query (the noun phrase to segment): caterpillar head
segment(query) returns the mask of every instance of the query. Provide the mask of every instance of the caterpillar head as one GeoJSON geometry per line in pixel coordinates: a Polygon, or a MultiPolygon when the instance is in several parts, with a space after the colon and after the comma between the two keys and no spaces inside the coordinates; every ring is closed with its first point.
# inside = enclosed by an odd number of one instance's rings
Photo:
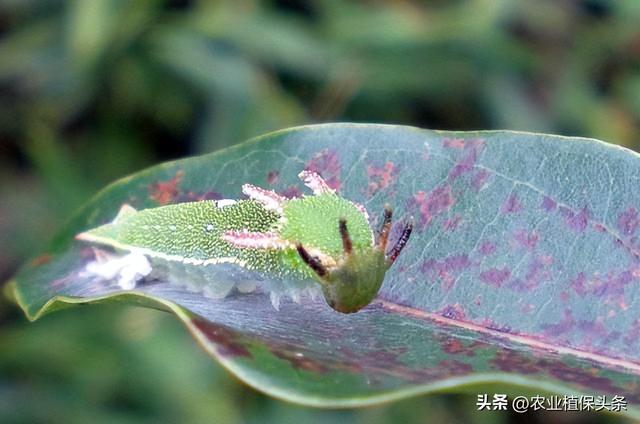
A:
{"type": "Polygon", "coordinates": [[[301,258],[314,272],[321,284],[324,296],[329,306],[340,313],[351,313],[356,312],[371,302],[377,294],[381,286],[386,272],[401,252],[408,241],[413,227],[412,220],[406,223],[400,237],[392,248],[386,253],[387,242],[391,226],[392,210],[386,205],[384,212],[384,219],[379,233],[377,242],[370,246],[359,249],[354,249],[348,230],[348,223],[344,218],[338,221],[336,230],[339,231],[343,246],[343,252],[338,260],[330,264],[317,255],[311,254],[302,244],[297,243],[296,248],[301,258]]]}

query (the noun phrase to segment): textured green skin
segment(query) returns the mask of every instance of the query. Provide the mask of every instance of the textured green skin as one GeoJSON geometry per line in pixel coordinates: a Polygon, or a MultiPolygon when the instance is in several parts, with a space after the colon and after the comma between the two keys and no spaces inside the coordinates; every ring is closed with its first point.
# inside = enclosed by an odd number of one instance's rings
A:
{"type": "Polygon", "coordinates": [[[111,222],[81,234],[82,239],[127,251],[140,249],[149,257],[200,265],[215,263],[236,263],[248,269],[280,277],[303,279],[315,278],[321,285],[328,305],[341,312],[354,312],[367,305],[377,294],[388,266],[384,253],[375,247],[373,233],[365,216],[354,203],[331,192],[283,201],[282,213],[266,209],[263,204],[255,200],[243,200],[224,207],[217,207],[214,201],[190,202],[136,211],[132,210],[119,216],[111,222]],[[229,230],[277,234],[279,239],[289,243],[285,248],[259,248],[239,247],[221,238],[229,230]],[[315,255],[322,256],[329,272],[325,278],[320,278],[302,260],[294,247],[298,242],[315,255]],[[345,256],[339,229],[339,219],[346,219],[354,253],[345,256]]]}
{"type": "Polygon", "coordinates": [[[355,312],[369,304],[378,293],[386,272],[389,266],[382,251],[374,248],[356,252],[345,260],[345,265],[329,275],[327,279],[323,282],[322,287],[325,298],[331,307],[341,312],[348,313],[355,312]]]}
{"type": "Polygon", "coordinates": [[[293,242],[299,242],[307,248],[315,248],[338,260],[343,250],[342,241],[339,234],[338,223],[340,218],[346,219],[354,249],[364,249],[373,247],[373,235],[369,224],[361,212],[355,207],[354,203],[334,194],[321,194],[288,201],[284,208],[285,223],[282,229],[281,235],[283,239],[293,242]]]}
{"type": "Polygon", "coordinates": [[[172,256],[174,260],[182,262],[189,259],[200,262],[231,257],[247,262],[251,268],[266,271],[273,271],[277,265],[282,252],[263,250],[238,248],[222,240],[221,236],[225,231],[246,229],[250,231],[267,232],[276,225],[279,216],[275,212],[266,210],[261,204],[252,200],[240,201],[233,205],[218,209],[214,201],[207,201],[191,202],[146,209],[118,218],[112,222],[88,231],[82,236],[86,239],[122,250],[145,249],[145,253],[151,257],[172,256]],[[206,230],[211,223],[212,229],[206,230]]]}

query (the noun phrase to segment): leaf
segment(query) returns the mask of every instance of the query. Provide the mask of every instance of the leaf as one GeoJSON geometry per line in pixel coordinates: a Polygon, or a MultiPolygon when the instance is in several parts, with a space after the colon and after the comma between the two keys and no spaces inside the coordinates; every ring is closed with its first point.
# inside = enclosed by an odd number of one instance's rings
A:
{"type": "Polygon", "coordinates": [[[71,304],[93,302],[120,302],[163,309],[175,313],[206,350],[245,382],[276,397],[315,406],[359,406],[428,392],[469,390],[478,393],[490,393],[485,384],[495,383],[494,389],[528,393],[588,394],[625,397],[632,415],[640,416],[640,242],[638,238],[640,195],[637,189],[640,161],[635,153],[594,140],[502,131],[466,133],[428,131],[407,127],[380,125],[330,124],[282,130],[209,155],[162,164],[121,180],[103,190],[73,218],[45,253],[30,261],[11,282],[15,297],[30,319],[71,304]],[[304,192],[296,176],[303,168],[316,170],[345,197],[365,204],[376,225],[385,202],[394,206],[398,225],[412,214],[417,227],[407,247],[386,277],[378,298],[364,310],[348,316],[334,312],[320,299],[282,300],[279,312],[272,307],[267,293],[235,293],[217,301],[166,282],[144,284],[129,292],[79,277],[78,272],[92,256],[91,249],[72,238],[77,232],[111,220],[124,202],[140,209],[164,204],[207,198],[239,198],[242,183],[250,183],[293,196],[304,192]]]}

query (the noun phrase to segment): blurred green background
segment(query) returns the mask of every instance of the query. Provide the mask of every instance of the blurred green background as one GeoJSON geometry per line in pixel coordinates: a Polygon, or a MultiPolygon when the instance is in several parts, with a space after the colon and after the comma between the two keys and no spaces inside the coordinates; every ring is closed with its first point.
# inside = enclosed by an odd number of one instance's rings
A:
{"type": "MultiPolygon", "coordinates": [[[[165,0],[0,0],[0,280],[5,281],[28,256],[36,254],[71,213],[107,182],[160,161],[212,151],[269,131],[301,124],[335,121],[398,123],[438,129],[512,129],[594,137],[640,150],[640,0],[435,0],[427,1],[391,0],[226,0],[213,1],[165,0]]],[[[616,416],[477,413],[474,396],[431,396],[355,411],[318,411],[274,401],[240,384],[199,349],[172,316],[150,310],[96,306],[61,312],[30,325],[16,307],[0,299],[0,423],[151,422],[202,423],[323,422],[362,423],[405,422],[621,422],[616,416]]]]}

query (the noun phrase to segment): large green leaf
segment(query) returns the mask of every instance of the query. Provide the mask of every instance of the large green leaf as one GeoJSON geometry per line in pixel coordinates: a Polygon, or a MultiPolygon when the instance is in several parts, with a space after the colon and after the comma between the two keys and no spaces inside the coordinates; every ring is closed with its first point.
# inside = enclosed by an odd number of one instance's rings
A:
{"type": "Polygon", "coordinates": [[[208,155],[162,164],[112,184],[96,196],[71,222],[47,251],[27,264],[12,281],[13,295],[31,319],[68,304],[101,301],[125,302],[169,310],[177,315],[201,345],[245,382],[277,397],[311,405],[355,406],[432,391],[459,390],[490,392],[484,384],[497,383],[493,388],[520,392],[522,387],[544,392],[625,396],[634,415],[640,405],[640,290],[639,191],[640,159],[632,152],[594,140],[509,132],[453,133],[383,125],[330,124],[284,130],[208,155]],[[293,196],[304,191],[296,176],[304,168],[318,171],[347,198],[363,203],[376,222],[385,202],[393,206],[399,221],[414,215],[417,226],[409,244],[387,276],[377,300],[357,314],[345,315],[334,312],[320,299],[303,298],[298,304],[285,297],[277,311],[264,290],[248,294],[236,292],[218,301],[161,280],[124,293],[108,282],[90,281],[79,272],[92,257],[92,251],[72,237],[80,231],[111,220],[124,202],[141,209],[167,203],[215,197],[238,198],[242,183],[251,183],[293,196]]]}

